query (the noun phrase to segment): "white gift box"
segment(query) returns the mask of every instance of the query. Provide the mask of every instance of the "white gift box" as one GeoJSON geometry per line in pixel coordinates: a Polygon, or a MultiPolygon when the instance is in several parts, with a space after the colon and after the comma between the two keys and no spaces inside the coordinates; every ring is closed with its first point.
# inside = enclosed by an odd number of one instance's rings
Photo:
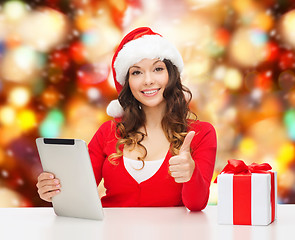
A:
{"type": "Polygon", "coordinates": [[[217,177],[218,189],[218,223],[221,224],[248,225],[267,225],[276,219],[277,211],[277,172],[267,171],[264,173],[234,174],[226,173],[222,173],[217,177]]]}

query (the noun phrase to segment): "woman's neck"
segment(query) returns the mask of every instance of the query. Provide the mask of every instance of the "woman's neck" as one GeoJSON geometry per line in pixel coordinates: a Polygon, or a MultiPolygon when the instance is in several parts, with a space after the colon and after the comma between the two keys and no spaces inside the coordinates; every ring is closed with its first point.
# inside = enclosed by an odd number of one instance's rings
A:
{"type": "Polygon", "coordinates": [[[148,129],[153,128],[157,128],[162,127],[161,123],[164,116],[165,112],[166,105],[161,105],[163,106],[159,106],[151,108],[150,108],[143,106],[143,109],[145,113],[146,117],[146,128],[148,129]]]}

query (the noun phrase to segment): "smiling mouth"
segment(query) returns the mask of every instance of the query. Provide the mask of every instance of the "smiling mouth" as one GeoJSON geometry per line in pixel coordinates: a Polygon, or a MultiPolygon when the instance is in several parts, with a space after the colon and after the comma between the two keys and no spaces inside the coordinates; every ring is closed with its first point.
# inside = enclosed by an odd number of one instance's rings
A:
{"type": "Polygon", "coordinates": [[[151,96],[156,94],[160,89],[161,88],[157,89],[144,91],[140,91],[145,95],[151,96]]]}

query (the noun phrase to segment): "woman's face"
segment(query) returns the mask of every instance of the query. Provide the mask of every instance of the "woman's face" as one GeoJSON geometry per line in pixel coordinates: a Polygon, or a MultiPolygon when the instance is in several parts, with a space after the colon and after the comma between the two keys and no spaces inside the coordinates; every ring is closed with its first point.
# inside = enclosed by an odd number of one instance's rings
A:
{"type": "Polygon", "coordinates": [[[158,59],[144,59],[139,62],[131,66],[129,70],[129,85],[132,93],[135,98],[141,103],[143,107],[148,107],[150,108],[162,106],[164,107],[166,105],[165,100],[163,96],[164,91],[169,79],[169,75],[166,66],[164,62],[158,59]]]}

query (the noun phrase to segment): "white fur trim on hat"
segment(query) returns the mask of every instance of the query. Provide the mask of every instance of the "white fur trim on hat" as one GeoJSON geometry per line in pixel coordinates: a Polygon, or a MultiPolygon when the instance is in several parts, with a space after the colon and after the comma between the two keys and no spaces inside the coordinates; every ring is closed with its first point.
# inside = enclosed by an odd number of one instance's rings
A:
{"type": "Polygon", "coordinates": [[[167,59],[171,61],[178,69],[181,74],[184,65],[182,57],[174,45],[173,45],[167,40],[161,36],[157,35],[145,35],[141,37],[126,43],[121,50],[120,50],[114,63],[114,67],[116,72],[116,79],[123,87],[125,80],[126,76],[130,67],[145,58],[152,59],[158,58],[161,60],[167,59]]]}
{"type": "Polygon", "coordinates": [[[122,117],[124,115],[124,111],[117,98],[116,100],[112,100],[107,107],[107,109],[106,110],[108,115],[115,118],[122,117]]]}

